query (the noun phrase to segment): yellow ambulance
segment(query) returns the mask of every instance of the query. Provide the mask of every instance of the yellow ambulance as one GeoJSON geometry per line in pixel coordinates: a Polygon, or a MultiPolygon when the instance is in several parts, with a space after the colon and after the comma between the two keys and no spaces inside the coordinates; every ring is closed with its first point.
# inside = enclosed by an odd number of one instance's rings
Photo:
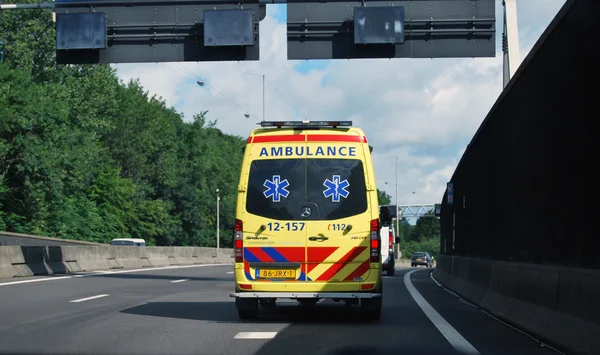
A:
{"type": "Polygon", "coordinates": [[[376,320],[380,318],[382,303],[381,245],[378,199],[371,153],[365,134],[360,128],[352,127],[352,121],[290,121],[284,122],[264,121],[251,134],[246,144],[238,189],[234,245],[235,292],[230,294],[235,300],[239,318],[246,319],[257,317],[259,307],[274,307],[276,298],[295,299],[303,306],[313,306],[322,299],[342,301],[349,305],[360,305],[361,314],[367,319],[376,320]]]}

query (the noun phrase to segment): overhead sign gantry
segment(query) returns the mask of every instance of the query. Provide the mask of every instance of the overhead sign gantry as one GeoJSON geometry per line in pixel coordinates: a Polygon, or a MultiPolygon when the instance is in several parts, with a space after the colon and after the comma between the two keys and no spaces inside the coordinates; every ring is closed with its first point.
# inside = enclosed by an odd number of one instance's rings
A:
{"type": "Polygon", "coordinates": [[[260,59],[259,22],[265,17],[268,4],[287,3],[287,38],[288,60],[321,59],[495,57],[495,0],[417,0],[395,1],[289,0],[176,0],[55,0],[56,26],[57,62],[63,64],[226,61],[251,61],[260,59]]]}
{"type": "Polygon", "coordinates": [[[473,1],[461,0],[363,1],[345,1],[329,0],[322,2],[287,3],[287,14],[288,59],[343,59],[366,58],[439,58],[462,57],[495,57],[495,11],[494,0],[479,0],[473,1]]]}
{"type": "Polygon", "coordinates": [[[208,61],[234,61],[259,60],[259,21],[265,17],[266,10],[264,5],[215,0],[207,1],[178,0],[174,1],[154,0],[55,0],[57,61],[62,64],[167,62],[208,61]]]}

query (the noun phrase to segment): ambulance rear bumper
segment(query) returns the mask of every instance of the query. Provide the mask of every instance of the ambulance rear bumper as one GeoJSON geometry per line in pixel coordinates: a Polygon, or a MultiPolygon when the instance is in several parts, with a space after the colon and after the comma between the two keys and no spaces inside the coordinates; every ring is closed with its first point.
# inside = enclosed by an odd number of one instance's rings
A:
{"type": "Polygon", "coordinates": [[[383,295],[380,293],[362,293],[358,292],[354,293],[348,292],[286,292],[238,292],[236,293],[230,293],[230,297],[247,298],[290,298],[294,299],[299,298],[328,298],[343,299],[354,298],[359,299],[378,298],[383,295]]]}

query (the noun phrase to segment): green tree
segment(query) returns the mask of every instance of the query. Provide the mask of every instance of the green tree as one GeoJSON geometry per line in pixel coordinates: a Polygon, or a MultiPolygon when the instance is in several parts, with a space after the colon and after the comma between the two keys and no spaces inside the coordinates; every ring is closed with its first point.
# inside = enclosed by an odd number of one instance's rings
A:
{"type": "Polygon", "coordinates": [[[418,219],[414,231],[414,236],[412,239],[419,242],[433,238],[440,238],[440,222],[436,217],[432,216],[424,216],[419,218],[418,219]]]}
{"type": "Polygon", "coordinates": [[[391,196],[384,191],[382,190],[377,189],[379,205],[389,205],[391,202],[391,196]]]}
{"type": "Polygon", "coordinates": [[[411,226],[405,219],[402,222],[403,225],[402,230],[404,234],[402,239],[401,248],[403,252],[403,257],[410,258],[414,252],[429,252],[433,257],[438,257],[440,252],[440,226],[439,221],[434,215],[419,217],[415,226],[411,226]]]}
{"type": "Polygon", "coordinates": [[[403,217],[400,221],[400,228],[399,228],[401,232],[401,241],[407,242],[408,241],[414,240],[414,226],[411,225],[405,217],[403,217]]]}
{"type": "Polygon", "coordinates": [[[59,66],[55,64],[54,30],[50,10],[0,11],[0,39],[2,54],[0,65],[0,230],[5,230],[108,243],[114,237],[137,237],[146,239],[149,245],[188,245],[215,246],[216,212],[215,190],[219,188],[221,195],[220,222],[223,247],[231,245],[232,240],[237,187],[244,139],[225,134],[216,128],[216,122],[207,122],[207,111],[201,112],[189,123],[160,97],[150,97],[136,79],[125,84],[119,81],[114,70],[105,65],[59,66]]]}

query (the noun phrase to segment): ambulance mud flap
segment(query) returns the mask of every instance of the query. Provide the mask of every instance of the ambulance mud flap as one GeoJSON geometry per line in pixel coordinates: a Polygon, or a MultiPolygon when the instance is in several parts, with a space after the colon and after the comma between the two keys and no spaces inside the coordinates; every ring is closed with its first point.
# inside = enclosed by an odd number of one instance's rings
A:
{"type": "Polygon", "coordinates": [[[375,298],[371,299],[360,299],[360,307],[361,317],[366,320],[371,321],[377,320],[381,318],[382,304],[382,298],[375,298]]]}
{"type": "MultiPolygon", "coordinates": [[[[360,299],[360,308],[361,314],[363,319],[370,321],[374,321],[380,319],[381,315],[382,305],[383,301],[382,297],[367,299],[360,299]]],[[[382,285],[380,291],[383,291],[383,285],[382,285]]],[[[380,294],[383,295],[383,292],[380,294]]]]}

